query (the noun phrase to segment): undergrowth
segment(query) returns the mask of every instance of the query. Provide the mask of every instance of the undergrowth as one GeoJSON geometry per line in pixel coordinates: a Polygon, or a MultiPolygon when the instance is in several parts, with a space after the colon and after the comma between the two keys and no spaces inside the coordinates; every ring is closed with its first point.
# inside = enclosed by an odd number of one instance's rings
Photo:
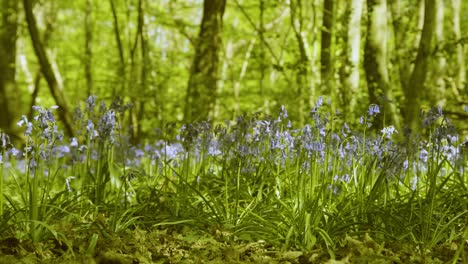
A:
{"type": "Polygon", "coordinates": [[[133,230],[148,230],[182,226],[202,233],[218,235],[227,243],[265,241],[276,248],[284,250],[294,249],[306,251],[322,248],[333,258],[340,257],[336,250],[354,242],[353,238],[372,239],[377,243],[413,245],[417,254],[424,256],[441,244],[457,245],[450,261],[466,260],[464,253],[467,238],[468,207],[466,139],[461,138],[439,108],[423,116],[423,128],[418,134],[397,130],[391,126],[376,131],[372,126],[374,116],[381,114],[378,106],[371,105],[368,112],[360,118],[360,126],[352,128],[339,120],[339,114],[329,112],[330,107],[320,98],[311,112],[308,124],[295,128],[283,107],[276,117],[262,118],[258,115],[245,115],[215,126],[208,122],[183,125],[175,138],[147,139],[147,145],[130,145],[128,136],[122,128],[127,107],[118,100],[108,107],[103,103],[96,107],[95,97],[90,97],[81,111],[77,109],[75,117],[77,138],[64,138],[52,113],[56,110],[35,107],[36,115],[32,121],[23,116],[18,125],[24,128],[25,145],[18,149],[10,143],[7,134],[1,134],[0,193],[1,237],[36,243],[54,240],[63,253],[92,255],[99,240],[133,230]],[[76,247],[78,238],[70,235],[68,230],[89,235],[85,248],[76,247]]]}

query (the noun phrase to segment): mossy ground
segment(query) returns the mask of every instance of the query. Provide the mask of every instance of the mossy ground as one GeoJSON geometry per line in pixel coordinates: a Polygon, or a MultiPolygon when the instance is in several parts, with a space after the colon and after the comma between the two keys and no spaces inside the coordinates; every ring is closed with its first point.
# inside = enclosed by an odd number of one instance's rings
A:
{"type": "Polygon", "coordinates": [[[353,263],[442,263],[467,263],[468,255],[468,247],[466,242],[462,243],[442,244],[430,249],[426,249],[406,243],[391,242],[385,243],[378,243],[367,234],[360,237],[344,237],[332,254],[325,248],[316,247],[308,251],[292,250],[284,250],[280,248],[276,248],[267,242],[261,241],[250,242],[238,240],[230,232],[221,230],[215,228],[208,232],[195,231],[188,227],[177,226],[163,229],[159,228],[149,231],[140,229],[128,230],[120,234],[96,233],[92,230],[77,232],[72,229],[61,233],[72,240],[49,239],[44,243],[34,244],[27,240],[21,242],[15,238],[7,238],[0,241],[0,264],[17,263],[58,263],[62,264],[83,263],[96,263],[103,264],[118,263],[124,264],[147,263],[277,263],[334,263],[338,264],[353,263]],[[94,247],[90,246],[94,233],[99,237],[94,247]],[[457,260],[453,259],[455,255],[459,256],[457,260]]]}

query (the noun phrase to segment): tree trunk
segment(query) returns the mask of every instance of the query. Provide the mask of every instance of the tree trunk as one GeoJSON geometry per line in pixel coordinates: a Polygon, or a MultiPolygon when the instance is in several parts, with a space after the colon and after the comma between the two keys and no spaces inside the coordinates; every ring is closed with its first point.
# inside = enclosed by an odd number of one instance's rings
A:
{"type": "Polygon", "coordinates": [[[302,5],[302,0],[290,0],[291,20],[291,25],[293,29],[296,39],[300,56],[299,56],[297,64],[298,66],[296,70],[297,99],[298,112],[299,120],[299,126],[303,125],[305,120],[304,115],[306,111],[305,106],[307,101],[308,95],[307,82],[308,84],[308,64],[309,60],[307,55],[306,46],[306,42],[304,41],[303,30],[302,5]]]}
{"type": "Polygon", "coordinates": [[[85,15],[85,44],[84,42],[85,50],[84,68],[85,74],[86,84],[87,98],[94,93],[93,89],[92,66],[92,42],[93,38],[92,27],[92,5],[91,0],[86,0],[85,15]]]}
{"type": "Polygon", "coordinates": [[[400,124],[399,117],[395,105],[391,101],[393,97],[389,81],[387,66],[387,9],[386,0],[367,0],[368,18],[368,30],[365,47],[364,63],[370,104],[377,104],[384,108],[381,114],[377,116],[375,124],[377,128],[387,125],[387,121],[389,121],[398,128],[400,124]]]}
{"type": "Polygon", "coordinates": [[[60,85],[54,72],[41,40],[39,36],[39,32],[37,26],[36,20],[33,13],[33,6],[31,0],[23,0],[23,4],[28,28],[34,50],[41,68],[42,73],[48,84],[51,93],[58,107],[59,116],[63,123],[66,131],[69,136],[73,136],[74,134],[72,127],[72,120],[67,101],[60,85]]]}
{"type": "Polygon", "coordinates": [[[113,91],[112,93],[113,97],[123,93],[125,90],[126,84],[126,63],[123,46],[121,38],[119,23],[119,22],[116,9],[114,2],[114,0],[109,0],[110,5],[113,18],[113,21],[114,35],[117,47],[119,58],[119,64],[117,72],[118,76],[117,80],[118,79],[121,85],[120,86],[120,90],[116,90],[115,86],[113,86],[113,91]]]}
{"type": "Polygon", "coordinates": [[[435,56],[433,66],[431,72],[430,81],[431,85],[427,91],[428,94],[427,97],[429,100],[430,106],[444,106],[447,98],[446,93],[446,89],[445,85],[444,76],[446,76],[446,60],[444,52],[442,48],[445,40],[444,35],[444,0],[436,0],[436,14],[434,19],[436,20],[435,25],[435,40],[436,44],[439,48],[435,56]]]}
{"type": "Polygon", "coordinates": [[[350,5],[350,9],[348,31],[348,37],[347,56],[349,60],[349,74],[347,80],[347,85],[346,85],[349,89],[345,102],[349,102],[349,108],[350,112],[355,110],[360,79],[360,62],[361,40],[361,20],[363,5],[364,0],[352,0],[350,5]]]}
{"type": "Polygon", "coordinates": [[[435,24],[435,11],[436,7],[435,0],[425,0],[424,5],[424,22],[418,50],[413,70],[409,80],[409,84],[404,88],[405,100],[405,111],[404,111],[406,123],[412,131],[417,131],[420,127],[419,112],[420,114],[420,97],[424,95],[426,75],[427,71],[429,58],[431,50],[431,42],[435,24]]]}
{"type": "Polygon", "coordinates": [[[328,84],[333,75],[332,58],[333,51],[332,42],[334,23],[334,0],[323,0],[323,16],[322,20],[321,43],[321,58],[320,56],[321,64],[321,77],[323,90],[322,91],[323,93],[328,94],[330,93],[331,89],[328,84]]]}
{"type": "Polygon", "coordinates": [[[460,18],[460,14],[462,11],[460,0],[452,0],[452,11],[453,17],[452,15],[453,21],[452,19],[453,27],[453,31],[456,42],[457,40],[456,53],[456,66],[457,72],[456,70],[455,80],[456,90],[461,92],[468,93],[466,82],[466,69],[464,57],[464,47],[461,42],[457,42],[461,39],[460,18]]]}
{"type": "Polygon", "coordinates": [[[15,81],[16,59],[17,21],[18,6],[16,0],[1,0],[1,9],[0,48],[0,114],[0,130],[4,131],[8,133],[12,133],[12,126],[15,116],[15,110],[18,110],[15,102],[12,97],[15,91],[16,82],[15,81]]]}
{"type": "Polygon", "coordinates": [[[203,15],[199,34],[195,49],[195,53],[188,83],[184,116],[184,121],[188,123],[199,120],[207,120],[214,105],[216,98],[218,76],[219,60],[218,54],[221,48],[221,37],[224,11],[225,11],[226,0],[204,0],[203,15]]]}

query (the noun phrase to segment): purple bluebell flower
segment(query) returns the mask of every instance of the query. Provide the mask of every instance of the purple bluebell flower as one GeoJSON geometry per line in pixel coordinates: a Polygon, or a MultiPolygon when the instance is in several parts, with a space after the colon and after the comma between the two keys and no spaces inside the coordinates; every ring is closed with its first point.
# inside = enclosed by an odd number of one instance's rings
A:
{"type": "Polygon", "coordinates": [[[414,191],[416,190],[418,182],[418,178],[416,174],[411,181],[411,190],[414,191]]]}
{"type": "Polygon", "coordinates": [[[403,171],[406,171],[409,167],[409,163],[407,158],[403,163],[402,166],[403,171]]]}
{"type": "Polygon", "coordinates": [[[368,112],[368,116],[375,116],[380,113],[380,109],[378,105],[374,104],[371,104],[369,107],[368,112]]]}
{"type": "Polygon", "coordinates": [[[365,120],[363,116],[361,116],[359,120],[360,125],[361,124],[364,124],[365,122],[365,120]]]}
{"type": "Polygon", "coordinates": [[[4,148],[5,150],[10,143],[10,140],[9,136],[5,133],[0,133],[0,147],[4,148]]]}
{"type": "Polygon", "coordinates": [[[92,95],[88,97],[86,101],[86,107],[88,111],[93,111],[96,105],[95,102],[96,101],[96,97],[93,95],[92,95]]]}
{"type": "Polygon", "coordinates": [[[316,103],[316,107],[318,108],[322,106],[323,104],[323,97],[321,96],[320,95],[316,103]]]}
{"type": "Polygon", "coordinates": [[[18,156],[20,153],[20,151],[13,147],[13,148],[10,149],[10,154],[13,156],[18,156]]]}
{"type": "Polygon", "coordinates": [[[143,150],[139,149],[135,149],[135,156],[136,158],[140,158],[144,157],[145,153],[143,150]]]}
{"type": "Polygon", "coordinates": [[[73,147],[78,147],[79,143],[78,145],[78,140],[74,137],[71,138],[70,146],[73,147]]]}
{"type": "Polygon", "coordinates": [[[24,127],[22,126],[26,125],[26,129],[24,133],[25,136],[31,136],[32,134],[33,125],[32,123],[28,121],[27,117],[24,115],[23,115],[18,123],[17,122],[18,127],[24,127]]]}
{"type": "Polygon", "coordinates": [[[281,105],[280,113],[279,116],[283,119],[284,119],[288,118],[288,114],[287,110],[284,105],[281,105]]]}
{"type": "Polygon", "coordinates": [[[391,137],[394,133],[398,133],[398,132],[393,125],[392,126],[384,127],[381,131],[384,136],[388,139],[391,139],[391,137]]]}
{"type": "Polygon", "coordinates": [[[419,158],[423,163],[427,163],[428,159],[428,151],[424,149],[423,148],[420,152],[419,158]]]}

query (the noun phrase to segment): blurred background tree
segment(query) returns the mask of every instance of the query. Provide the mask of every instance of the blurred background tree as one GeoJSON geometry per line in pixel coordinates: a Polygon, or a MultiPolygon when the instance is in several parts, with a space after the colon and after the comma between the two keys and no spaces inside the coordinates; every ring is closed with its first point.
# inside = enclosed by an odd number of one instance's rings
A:
{"type": "MultiPolygon", "coordinates": [[[[468,103],[467,69],[465,59],[468,53],[468,4],[459,0],[360,0],[344,1],[322,0],[162,0],[158,1],[138,0],[79,0],[73,1],[1,0],[0,40],[0,129],[19,136],[15,123],[23,113],[31,115],[31,105],[60,105],[60,117],[68,134],[73,134],[72,109],[92,94],[109,102],[117,96],[133,106],[123,119],[135,143],[169,124],[209,119],[218,122],[248,112],[275,113],[284,104],[297,125],[307,122],[308,113],[319,95],[328,96],[333,104],[332,110],[341,112],[341,119],[355,124],[371,103],[379,104],[385,114],[377,121],[379,126],[392,124],[418,130],[420,113],[438,104],[455,120],[467,120],[468,114],[462,110],[468,103]]],[[[460,129],[468,130],[467,122],[459,122],[460,129]]]]}

